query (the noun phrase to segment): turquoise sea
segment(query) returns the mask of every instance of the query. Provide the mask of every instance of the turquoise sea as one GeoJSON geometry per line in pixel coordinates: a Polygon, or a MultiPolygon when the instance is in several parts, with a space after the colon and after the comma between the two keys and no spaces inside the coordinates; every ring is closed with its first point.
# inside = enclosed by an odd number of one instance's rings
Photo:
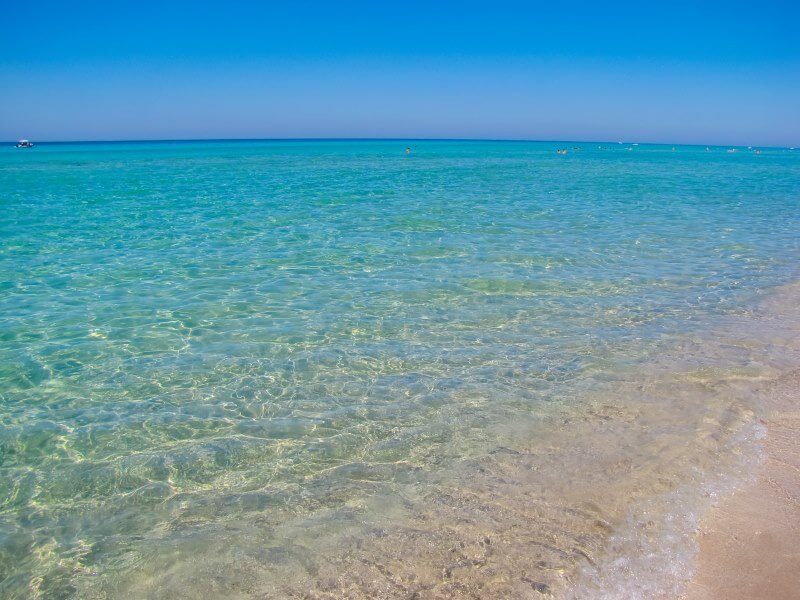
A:
{"type": "MultiPolygon", "coordinates": [[[[401,141],[256,141],[38,144],[34,149],[0,148],[0,598],[529,597],[607,590],[635,578],[635,556],[653,555],[646,569],[687,560],[692,527],[658,515],[695,515],[710,484],[743,471],[758,412],[729,376],[761,378],[779,368],[761,345],[725,342],[720,332],[747,331],[761,303],[796,278],[800,249],[800,154],[798,150],[580,143],[401,141]],[[647,529],[633,523],[643,511],[650,515],[647,529]]],[[[630,598],[658,592],[641,587],[630,598]]]]}

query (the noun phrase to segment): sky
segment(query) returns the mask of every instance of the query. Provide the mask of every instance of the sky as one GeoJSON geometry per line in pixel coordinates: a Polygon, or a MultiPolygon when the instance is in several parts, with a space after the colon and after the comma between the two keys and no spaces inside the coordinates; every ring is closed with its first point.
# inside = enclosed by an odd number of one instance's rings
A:
{"type": "Polygon", "coordinates": [[[0,139],[67,140],[246,138],[465,138],[649,142],[800,146],[800,1],[667,2],[638,0],[629,2],[443,1],[263,1],[36,1],[0,0],[0,139]]]}

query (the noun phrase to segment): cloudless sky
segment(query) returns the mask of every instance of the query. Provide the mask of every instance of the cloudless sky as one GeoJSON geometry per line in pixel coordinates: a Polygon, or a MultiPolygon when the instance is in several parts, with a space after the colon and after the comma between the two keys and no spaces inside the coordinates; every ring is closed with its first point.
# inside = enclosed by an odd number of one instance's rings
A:
{"type": "Polygon", "coordinates": [[[63,140],[318,137],[488,138],[625,141],[800,146],[800,1],[692,2],[507,1],[265,1],[52,1],[0,0],[0,139],[63,140]]]}

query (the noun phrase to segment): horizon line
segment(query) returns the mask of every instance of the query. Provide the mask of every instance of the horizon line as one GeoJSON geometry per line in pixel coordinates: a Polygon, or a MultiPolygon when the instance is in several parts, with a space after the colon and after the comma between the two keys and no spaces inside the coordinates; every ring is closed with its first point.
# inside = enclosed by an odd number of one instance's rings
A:
{"type": "MultiPolygon", "coordinates": [[[[252,137],[236,137],[234,138],[169,138],[135,139],[59,140],[46,140],[36,141],[35,144],[100,144],[123,143],[170,143],[193,142],[338,142],[351,141],[355,142],[375,141],[438,142],[493,142],[516,143],[574,143],[593,144],[667,146],[726,147],[769,148],[774,149],[793,149],[797,146],[779,146],[769,145],[702,143],[668,142],[652,142],[562,139],[558,140],[519,138],[486,138],[410,137],[252,137]]],[[[7,140],[6,143],[13,144],[21,140],[30,138],[19,138],[15,140],[7,140]]]]}

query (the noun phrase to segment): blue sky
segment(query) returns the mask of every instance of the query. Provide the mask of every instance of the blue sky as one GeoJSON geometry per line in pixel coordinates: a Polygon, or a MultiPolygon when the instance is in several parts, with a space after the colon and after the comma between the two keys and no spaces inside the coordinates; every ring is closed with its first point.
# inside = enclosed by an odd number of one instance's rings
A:
{"type": "Polygon", "coordinates": [[[0,139],[48,140],[304,137],[425,137],[639,141],[800,146],[800,2],[615,2],[432,2],[328,2],[305,0],[262,2],[62,2],[2,0],[2,33],[0,45],[0,139]]]}

